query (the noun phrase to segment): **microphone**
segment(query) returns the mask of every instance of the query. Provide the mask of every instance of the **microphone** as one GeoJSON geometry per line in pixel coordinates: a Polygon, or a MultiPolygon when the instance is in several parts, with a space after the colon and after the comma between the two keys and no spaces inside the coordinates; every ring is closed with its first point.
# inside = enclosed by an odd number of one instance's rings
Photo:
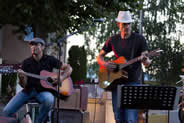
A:
{"type": "Polygon", "coordinates": [[[104,19],[102,18],[98,18],[100,19],[93,19],[94,22],[104,22],[104,19]]]}

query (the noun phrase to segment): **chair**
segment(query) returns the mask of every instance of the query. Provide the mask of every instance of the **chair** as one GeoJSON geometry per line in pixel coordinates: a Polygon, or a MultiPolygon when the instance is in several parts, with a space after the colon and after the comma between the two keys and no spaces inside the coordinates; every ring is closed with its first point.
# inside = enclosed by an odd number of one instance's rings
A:
{"type": "Polygon", "coordinates": [[[39,104],[40,104],[37,100],[33,98],[34,99],[32,99],[27,102],[26,103],[26,114],[29,114],[31,118],[32,122],[32,123],[36,123],[36,120],[39,114],[39,104]]]}

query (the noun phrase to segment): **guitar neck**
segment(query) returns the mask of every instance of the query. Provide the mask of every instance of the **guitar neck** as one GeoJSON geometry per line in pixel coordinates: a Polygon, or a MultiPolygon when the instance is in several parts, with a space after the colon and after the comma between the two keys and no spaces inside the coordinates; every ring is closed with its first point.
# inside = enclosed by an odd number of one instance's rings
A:
{"type": "MultiPolygon", "coordinates": [[[[136,62],[141,61],[141,56],[140,56],[138,57],[137,57],[128,61],[124,64],[120,65],[120,67],[118,68],[122,69],[136,62]]],[[[149,53],[145,56],[149,57],[152,56],[152,53],[149,53]]]]}
{"type": "Polygon", "coordinates": [[[136,62],[141,60],[140,56],[135,58],[130,60],[124,64],[120,65],[120,69],[122,69],[136,62]]]}
{"type": "Polygon", "coordinates": [[[30,73],[24,72],[25,75],[30,77],[37,78],[38,79],[47,81],[47,77],[42,76],[30,73]]]}

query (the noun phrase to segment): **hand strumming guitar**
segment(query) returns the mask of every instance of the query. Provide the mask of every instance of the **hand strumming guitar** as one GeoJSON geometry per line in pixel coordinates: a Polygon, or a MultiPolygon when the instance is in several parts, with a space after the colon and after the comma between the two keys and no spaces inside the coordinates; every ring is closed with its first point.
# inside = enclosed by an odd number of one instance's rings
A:
{"type": "Polygon", "coordinates": [[[70,65],[68,64],[63,64],[61,68],[62,72],[61,73],[62,77],[61,78],[62,81],[69,77],[71,75],[72,71],[72,69],[70,65]]]}
{"type": "Polygon", "coordinates": [[[114,71],[112,70],[116,69],[117,65],[115,63],[111,62],[104,62],[104,65],[103,65],[107,70],[114,71]]]}
{"type": "Polygon", "coordinates": [[[25,87],[27,84],[27,76],[24,75],[24,71],[22,69],[18,69],[17,71],[19,79],[19,83],[22,88],[26,88],[25,87]]]}
{"type": "Polygon", "coordinates": [[[151,59],[150,61],[149,57],[147,57],[148,52],[146,51],[144,52],[142,52],[141,56],[141,60],[145,67],[149,66],[151,63],[151,59]]]}

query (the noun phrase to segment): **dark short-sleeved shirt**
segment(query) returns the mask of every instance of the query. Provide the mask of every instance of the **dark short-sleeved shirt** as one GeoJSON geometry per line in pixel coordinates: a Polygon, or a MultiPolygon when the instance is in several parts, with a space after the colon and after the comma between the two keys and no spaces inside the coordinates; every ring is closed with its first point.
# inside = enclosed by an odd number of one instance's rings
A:
{"type": "MultiPolygon", "coordinates": [[[[121,56],[125,57],[126,60],[128,60],[132,59],[141,55],[141,53],[149,49],[148,48],[145,38],[141,35],[137,33],[132,33],[130,37],[126,39],[122,39],[120,34],[115,35],[109,38],[105,43],[102,49],[107,53],[113,51],[116,58],[119,58],[121,56]],[[132,55],[132,51],[134,47],[133,57],[132,55]]],[[[133,64],[129,67],[128,68],[128,82],[141,82],[142,80],[142,68],[141,63],[140,61],[133,64]]]]}
{"type": "MultiPolygon", "coordinates": [[[[22,64],[22,70],[26,72],[35,74],[40,75],[40,73],[43,69],[44,70],[51,72],[53,71],[53,68],[55,68],[59,69],[61,62],[59,62],[59,60],[52,56],[44,55],[43,56],[40,60],[41,61],[36,61],[32,56],[24,60],[22,64]]],[[[35,89],[39,92],[44,91],[44,88],[41,86],[40,81],[41,80],[32,77],[28,77],[27,84],[24,90],[25,92],[29,92],[30,91],[34,88],[35,89]]]]}

